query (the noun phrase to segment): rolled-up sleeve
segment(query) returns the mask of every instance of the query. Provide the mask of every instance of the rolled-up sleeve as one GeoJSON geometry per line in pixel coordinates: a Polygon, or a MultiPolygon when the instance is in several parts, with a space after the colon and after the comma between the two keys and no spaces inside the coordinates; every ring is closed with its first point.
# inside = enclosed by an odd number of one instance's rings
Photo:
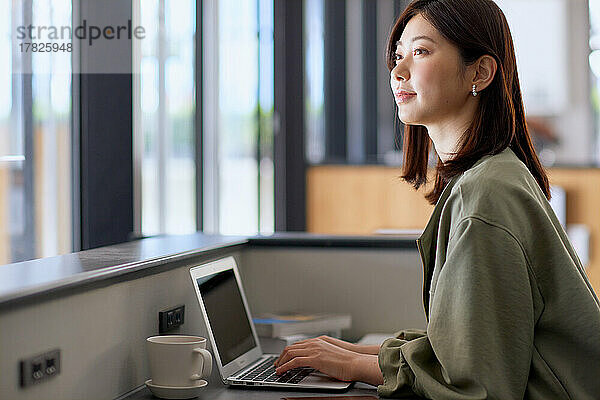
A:
{"type": "Polygon", "coordinates": [[[447,256],[434,289],[430,305],[430,318],[426,334],[408,339],[403,336],[386,340],[380,348],[379,363],[385,382],[377,388],[379,395],[385,397],[402,397],[416,394],[427,398],[472,400],[479,399],[522,399],[525,392],[533,348],[534,316],[531,286],[533,278],[529,271],[526,258],[517,240],[503,228],[476,217],[470,217],[461,221],[451,235],[447,249],[447,256]]]}

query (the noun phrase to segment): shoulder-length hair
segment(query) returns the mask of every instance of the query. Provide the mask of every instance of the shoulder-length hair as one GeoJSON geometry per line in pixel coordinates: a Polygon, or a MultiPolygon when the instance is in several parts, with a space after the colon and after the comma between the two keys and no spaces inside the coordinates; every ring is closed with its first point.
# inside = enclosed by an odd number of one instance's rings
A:
{"type": "MultiPolygon", "coordinates": [[[[396,44],[410,19],[419,13],[439,31],[441,35],[457,47],[465,67],[472,64],[482,55],[491,55],[497,61],[497,70],[491,84],[479,93],[479,102],[473,121],[461,137],[457,152],[453,158],[443,163],[438,155],[434,187],[425,197],[432,205],[437,202],[447,182],[453,177],[469,169],[483,156],[496,154],[510,147],[529,170],[538,183],[546,198],[550,199],[548,178],[535,152],[526,123],[512,38],[506,18],[498,6],[492,0],[416,0],[409,4],[393,26],[386,48],[387,64],[390,71],[395,67],[396,44]]],[[[427,170],[431,141],[424,126],[405,125],[403,142],[404,158],[402,178],[417,189],[427,182],[427,170]]]]}

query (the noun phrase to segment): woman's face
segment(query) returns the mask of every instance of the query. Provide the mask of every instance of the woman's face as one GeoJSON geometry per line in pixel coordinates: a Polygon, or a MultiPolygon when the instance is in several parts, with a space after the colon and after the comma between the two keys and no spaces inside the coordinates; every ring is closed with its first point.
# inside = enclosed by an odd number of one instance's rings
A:
{"type": "Polygon", "coordinates": [[[398,109],[398,116],[403,123],[413,125],[422,125],[443,124],[450,121],[461,113],[470,93],[469,83],[465,80],[461,57],[458,48],[445,39],[431,24],[420,15],[416,15],[407,24],[396,47],[396,64],[391,73],[390,83],[398,109]]]}

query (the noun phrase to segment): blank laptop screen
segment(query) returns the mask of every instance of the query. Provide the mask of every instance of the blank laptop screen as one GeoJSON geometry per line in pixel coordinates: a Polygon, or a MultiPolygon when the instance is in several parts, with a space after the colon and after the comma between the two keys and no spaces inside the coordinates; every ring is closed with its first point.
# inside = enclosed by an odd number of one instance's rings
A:
{"type": "Polygon", "coordinates": [[[230,269],[197,279],[197,284],[202,297],[207,315],[220,357],[222,365],[225,365],[256,346],[242,298],[233,270],[230,269]]]}

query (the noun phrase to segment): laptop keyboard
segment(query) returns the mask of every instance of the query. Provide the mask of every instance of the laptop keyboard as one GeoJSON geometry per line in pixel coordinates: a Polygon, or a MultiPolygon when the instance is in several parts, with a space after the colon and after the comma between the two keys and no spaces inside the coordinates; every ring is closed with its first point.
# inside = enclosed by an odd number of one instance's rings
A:
{"type": "Polygon", "coordinates": [[[288,371],[281,375],[277,375],[275,372],[274,361],[279,357],[273,356],[266,359],[256,366],[239,377],[240,380],[258,382],[274,382],[296,384],[300,383],[304,378],[315,370],[311,368],[296,368],[288,371]]]}

